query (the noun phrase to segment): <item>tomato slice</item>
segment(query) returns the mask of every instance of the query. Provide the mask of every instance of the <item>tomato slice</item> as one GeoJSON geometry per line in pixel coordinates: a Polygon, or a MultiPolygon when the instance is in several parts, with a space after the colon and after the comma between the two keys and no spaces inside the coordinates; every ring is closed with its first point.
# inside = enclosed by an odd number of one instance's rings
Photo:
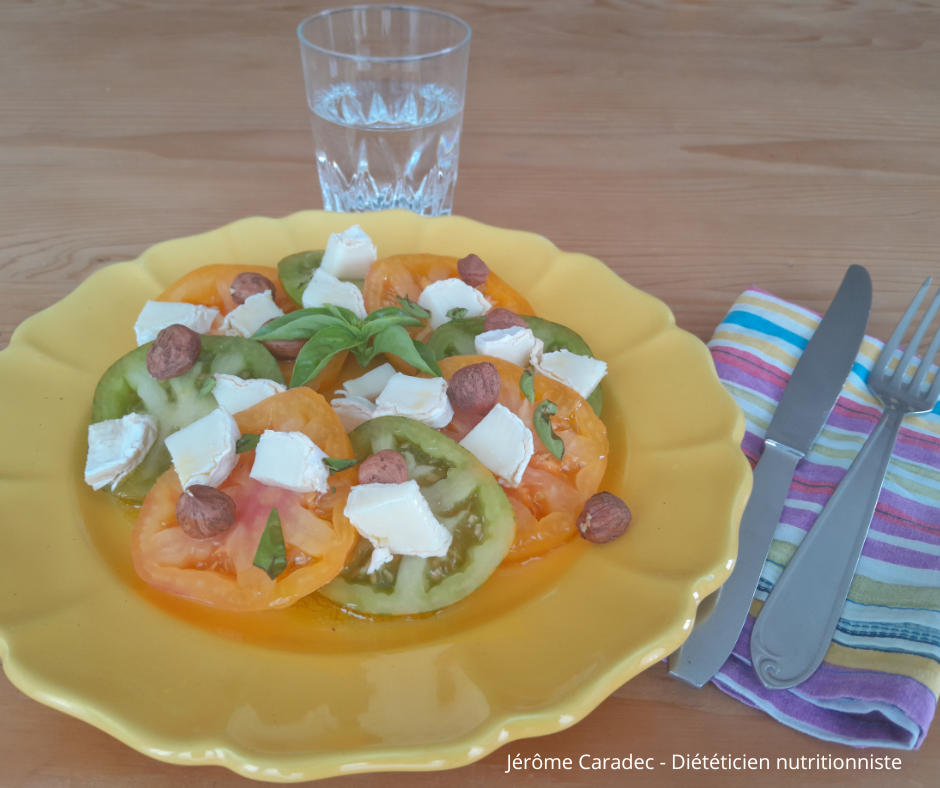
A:
{"type": "MultiPolygon", "coordinates": [[[[329,582],[341,571],[359,535],[346,519],[334,519],[334,507],[340,511],[357,472],[353,469],[330,476],[331,492],[302,494],[264,485],[249,477],[255,451],[242,453],[237,466],[220,487],[236,502],[236,522],[224,535],[199,541],[185,534],[176,521],[175,508],[182,489],[173,468],[160,477],[144,502],[132,535],[131,548],[136,571],[147,583],[166,592],[230,611],[255,611],[285,607],[329,582]],[[279,511],[287,552],[288,567],[275,581],[252,563],[270,512],[275,506],[279,511]]],[[[265,429],[304,432],[331,457],[353,458],[352,448],[338,417],[323,397],[307,388],[297,388],[267,399],[234,416],[243,433],[261,434],[265,429]]]]}
{"type": "MultiPolygon", "coordinates": [[[[409,254],[389,257],[373,263],[365,280],[364,298],[367,311],[371,312],[385,306],[398,306],[397,298],[406,296],[416,303],[425,288],[435,281],[459,277],[456,257],[427,254],[409,254]]],[[[495,274],[491,272],[485,284],[477,289],[496,307],[503,307],[519,314],[530,314],[534,311],[525,298],[495,274]]]]}
{"type": "MultiPolygon", "coordinates": [[[[373,548],[368,540],[360,539],[342,574],[321,590],[323,595],[351,609],[370,613],[400,615],[428,612],[454,603],[478,588],[504,559],[514,539],[513,509],[494,477],[471,453],[433,428],[404,417],[387,416],[369,420],[352,432],[350,437],[356,456],[360,461],[381,450],[393,449],[404,455],[409,467],[409,479],[414,479],[436,518],[451,532],[453,539],[447,555],[440,558],[397,556],[374,573],[367,573],[373,548]]],[[[334,515],[338,522],[349,522],[338,507],[334,515]]]]}
{"type": "MultiPolygon", "coordinates": [[[[271,267],[217,264],[198,268],[183,276],[167,288],[156,300],[161,301],[191,303],[219,309],[223,317],[237,307],[230,294],[231,283],[239,274],[250,272],[258,273],[269,279],[275,286],[274,301],[285,314],[294,311],[298,308],[286,291],[278,276],[278,269],[271,267]]],[[[347,354],[344,350],[336,354],[319,375],[306,385],[318,392],[331,391],[347,354]]],[[[291,380],[294,361],[278,361],[285,380],[291,380]]],[[[217,321],[210,333],[219,333],[217,321]]]]}
{"type": "MultiPolygon", "coordinates": [[[[495,365],[501,377],[500,403],[519,416],[533,434],[535,452],[518,488],[503,487],[516,513],[516,537],[506,561],[517,562],[542,554],[572,538],[577,532],[576,521],[587,499],[597,492],[606,468],[609,449],[605,426],[585,400],[567,386],[538,374],[534,376],[535,403],[530,403],[521,392],[519,384],[523,369],[501,359],[477,355],[445,358],[439,362],[445,378],[449,380],[456,371],[471,364],[487,361],[495,365]],[[533,413],[538,404],[547,398],[559,408],[557,414],[551,419],[553,430],[565,444],[563,459],[558,460],[548,451],[533,428],[533,413]]],[[[459,442],[482,418],[457,409],[453,421],[441,432],[459,442]]]]}

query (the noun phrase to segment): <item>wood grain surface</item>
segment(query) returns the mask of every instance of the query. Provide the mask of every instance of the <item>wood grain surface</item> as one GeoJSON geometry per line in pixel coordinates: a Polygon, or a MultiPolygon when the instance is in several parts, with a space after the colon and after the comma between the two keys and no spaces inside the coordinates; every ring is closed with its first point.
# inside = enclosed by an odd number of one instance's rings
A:
{"type": "MultiPolygon", "coordinates": [[[[474,29],[455,212],[487,223],[540,233],[562,248],[597,256],[626,279],[670,304],[680,325],[706,340],[738,294],[751,283],[822,312],[850,263],[867,265],[876,287],[869,333],[885,337],[917,284],[940,271],[940,6],[923,2],[689,0],[685,3],[554,0],[439,2],[433,6],[458,14],[474,29]]],[[[321,205],[295,32],[297,22],[325,5],[264,0],[161,2],[154,0],[9,0],[0,5],[0,348],[19,322],[65,296],[93,271],[114,261],[132,259],[152,243],[210,229],[248,215],[280,216],[321,205]]],[[[667,786],[913,786],[936,785],[940,768],[940,734],[932,732],[919,752],[900,753],[900,772],[686,772],[505,772],[508,754],[562,757],[640,755],[671,763],[672,754],[793,756],[855,752],[801,735],[709,687],[698,692],[672,682],[658,665],[618,690],[584,721],[557,735],[513,743],[471,766],[451,772],[343,777],[323,784],[341,786],[616,785],[667,786]]],[[[149,759],[91,727],[27,698],[0,676],[0,787],[248,786],[223,768],[171,766],[149,759]]]]}

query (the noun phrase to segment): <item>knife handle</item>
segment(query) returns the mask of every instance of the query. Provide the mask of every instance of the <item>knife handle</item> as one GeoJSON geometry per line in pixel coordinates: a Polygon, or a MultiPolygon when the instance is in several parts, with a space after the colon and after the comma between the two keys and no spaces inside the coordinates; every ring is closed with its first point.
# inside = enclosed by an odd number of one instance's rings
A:
{"type": "Polygon", "coordinates": [[[887,466],[904,413],[886,411],[774,586],[754,626],[750,647],[752,663],[761,682],[770,689],[784,689],[797,685],[810,677],[823,661],[840,618],[879,496],[887,466]]]}
{"type": "Polygon", "coordinates": [[[773,441],[766,441],[764,451],[754,471],[753,490],[742,517],[739,532],[738,556],[731,575],[721,588],[714,609],[708,617],[696,624],[685,643],[669,659],[670,673],[673,677],[700,688],[716,674],[731,653],[744,626],[797,464],[803,454],[773,441]]]}

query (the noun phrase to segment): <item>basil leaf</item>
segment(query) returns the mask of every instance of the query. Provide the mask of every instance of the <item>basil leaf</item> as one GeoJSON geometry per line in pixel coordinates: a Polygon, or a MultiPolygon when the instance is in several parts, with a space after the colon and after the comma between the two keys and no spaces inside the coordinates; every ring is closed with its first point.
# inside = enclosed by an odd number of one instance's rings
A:
{"type": "Polygon", "coordinates": [[[456,307],[449,310],[446,314],[447,318],[451,319],[451,320],[464,318],[468,312],[467,308],[456,307]]]}
{"type": "Polygon", "coordinates": [[[258,567],[265,571],[273,581],[280,576],[287,567],[286,549],[279,514],[277,508],[272,508],[254,558],[253,565],[258,567]]]}
{"type": "Polygon", "coordinates": [[[249,434],[243,434],[236,442],[235,448],[237,455],[256,448],[260,440],[261,436],[260,434],[249,434]]]}
{"type": "Polygon", "coordinates": [[[325,308],[317,308],[316,313],[313,309],[297,311],[271,321],[260,328],[252,335],[252,339],[261,340],[289,340],[308,339],[322,329],[332,326],[342,326],[347,324],[345,320],[328,313],[325,308]]]}
{"type": "Polygon", "coordinates": [[[432,375],[436,377],[443,377],[443,374],[439,366],[437,358],[435,353],[427,344],[416,339],[413,339],[413,345],[430,370],[432,375]]]}
{"type": "Polygon", "coordinates": [[[520,381],[520,390],[528,400],[530,403],[534,403],[534,374],[532,370],[528,369],[523,372],[520,381]]]}
{"type": "Polygon", "coordinates": [[[363,322],[364,323],[368,323],[381,318],[392,316],[407,316],[403,309],[399,306],[386,306],[375,310],[367,315],[363,322]]]}
{"type": "Polygon", "coordinates": [[[374,353],[381,352],[397,356],[420,371],[436,377],[443,377],[435,361],[436,371],[425,361],[417,347],[417,343],[413,340],[405,329],[400,326],[392,326],[376,334],[373,346],[374,353]]]}
{"type": "Polygon", "coordinates": [[[361,330],[364,338],[367,338],[389,327],[397,325],[409,327],[415,327],[424,325],[420,320],[401,314],[381,318],[363,324],[361,330]]]}
{"type": "Polygon", "coordinates": [[[198,397],[201,398],[206,396],[214,390],[216,383],[215,377],[210,376],[211,377],[207,377],[205,381],[198,391],[198,397]]]}
{"type": "Polygon", "coordinates": [[[402,310],[407,314],[413,317],[425,319],[430,318],[430,312],[411,300],[406,296],[397,297],[397,300],[401,306],[402,310]]]}
{"type": "Polygon", "coordinates": [[[359,461],[355,459],[348,459],[332,458],[326,457],[323,461],[327,468],[333,473],[344,471],[354,466],[359,461]]]}
{"type": "Polygon", "coordinates": [[[290,383],[290,389],[304,385],[313,379],[322,371],[337,352],[355,347],[361,341],[356,330],[349,326],[334,326],[323,329],[304,345],[297,357],[290,383]]]}
{"type": "Polygon", "coordinates": [[[557,459],[561,460],[565,452],[563,441],[553,432],[550,417],[557,413],[557,406],[549,400],[545,400],[536,407],[533,416],[533,423],[537,434],[551,454],[557,459]]]}
{"type": "Polygon", "coordinates": [[[315,272],[320,265],[324,254],[324,250],[311,250],[290,255],[281,260],[278,264],[278,276],[287,294],[298,306],[302,306],[302,296],[315,272]]]}

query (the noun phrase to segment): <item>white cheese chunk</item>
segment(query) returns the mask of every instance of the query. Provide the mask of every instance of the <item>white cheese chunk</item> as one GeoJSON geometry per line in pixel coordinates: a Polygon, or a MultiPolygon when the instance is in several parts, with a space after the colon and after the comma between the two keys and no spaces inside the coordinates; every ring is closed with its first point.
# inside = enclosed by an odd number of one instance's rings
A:
{"type": "Polygon", "coordinates": [[[214,374],[215,385],[212,391],[218,404],[232,415],[241,412],[270,397],[287,390],[285,386],[269,379],[244,379],[234,375],[220,374],[214,374]]]}
{"type": "Polygon", "coordinates": [[[132,471],[140,464],[155,442],[157,435],[157,424],[153,416],[131,413],[120,419],[109,420],[89,425],[88,432],[88,450],[85,469],[85,482],[97,490],[110,483],[112,490],[132,471]]]}
{"type": "Polygon", "coordinates": [[[376,571],[393,558],[391,551],[384,547],[377,547],[374,548],[371,556],[369,565],[366,571],[368,575],[376,571]]]}
{"type": "Polygon", "coordinates": [[[322,307],[328,304],[349,309],[361,319],[365,318],[367,314],[362,293],[356,285],[349,282],[342,282],[334,276],[323,270],[322,265],[314,273],[302,296],[302,304],[304,308],[322,307]]]}
{"type": "Polygon", "coordinates": [[[418,304],[430,312],[429,326],[434,329],[451,320],[446,315],[451,310],[457,308],[463,308],[467,310],[465,317],[474,317],[482,315],[489,311],[491,305],[479,291],[458,279],[447,279],[434,282],[426,287],[418,299],[418,304]]]}
{"type": "Polygon", "coordinates": [[[409,555],[421,557],[443,556],[447,554],[453,536],[434,516],[416,481],[411,480],[398,484],[365,484],[354,486],[351,490],[343,512],[360,534],[371,542],[375,549],[369,572],[380,566],[392,555],[409,555]]]}
{"type": "Polygon", "coordinates": [[[270,486],[282,488],[301,493],[325,493],[329,490],[328,479],[330,471],[323,462],[328,456],[303,432],[281,432],[265,430],[256,448],[255,457],[250,477],[270,486]]]}
{"type": "Polygon", "coordinates": [[[220,314],[218,309],[186,303],[148,301],[137,318],[134,328],[138,346],[155,339],[161,330],[173,324],[181,324],[200,334],[207,333],[216,317],[220,314]]]}
{"type": "Polygon", "coordinates": [[[369,236],[357,225],[353,225],[343,232],[331,234],[319,268],[339,279],[365,279],[371,265],[377,258],[377,250],[369,236]]]}
{"type": "Polygon", "coordinates": [[[454,416],[454,411],[447,394],[447,381],[442,378],[420,378],[408,376],[401,373],[395,373],[377,398],[373,418],[390,415],[403,416],[414,419],[437,429],[447,426],[454,416]]]}
{"type": "Polygon", "coordinates": [[[229,475],[237,463],[236,444],[241,435],[238,425],[229,413],[221,407],[167,437],[165,442],[184,490],[195,484],[218,487],[229,475]]]}
{"type": "Polygon", "coordinates": [[[486,355],[502,359],[519,366],[527,366],[536,341],[531,329],[515,326],[509,328],[486,331],[476,336],[474,341],[476,352],[481,355],[486,355]]]}
{"type": "Polygon", "coordinates": [[[342,390],[336,390],[336,394],[348,396],[361,397],[374,402],[396,371],[391,364],[386,363],[358,377],[345,382],[342,390]]]}
{"type": "Polygon", "coordinates": [[[347,433],[371,419],[376,406],[366,398],[355,396],[339,397],[332,400],[330,404],[339,417],[344,428],[347,433]]]}
{"type": "Polygon", "coordinates": [[[259,328],[270,320],[283,316],[283,311],[274,303],[272,292],[267,290],[262,293],[257,293],[250,296],[244,302],[225,316],[221,328],[222,332],[228,336],[250,338],[259,328]]]}
{"type": "Polygon", "coordinates": [[[519,417],[501,404],[497,404],[459,443],[470,452],[488,469],[499,477],[500,481],[511,487],[516,487],[521,483],[523,475],[534,452],[534,444],[532,434],[519,417]]]}
{"type": "Polygon", "coordinates": [[[574,354],[566,349],[545,353],[533,353],[531,363],[535,371],[571,388],[584,398],[588,398],[607,373],[607,364],[603,361],[586,356],[574,354]]]}

